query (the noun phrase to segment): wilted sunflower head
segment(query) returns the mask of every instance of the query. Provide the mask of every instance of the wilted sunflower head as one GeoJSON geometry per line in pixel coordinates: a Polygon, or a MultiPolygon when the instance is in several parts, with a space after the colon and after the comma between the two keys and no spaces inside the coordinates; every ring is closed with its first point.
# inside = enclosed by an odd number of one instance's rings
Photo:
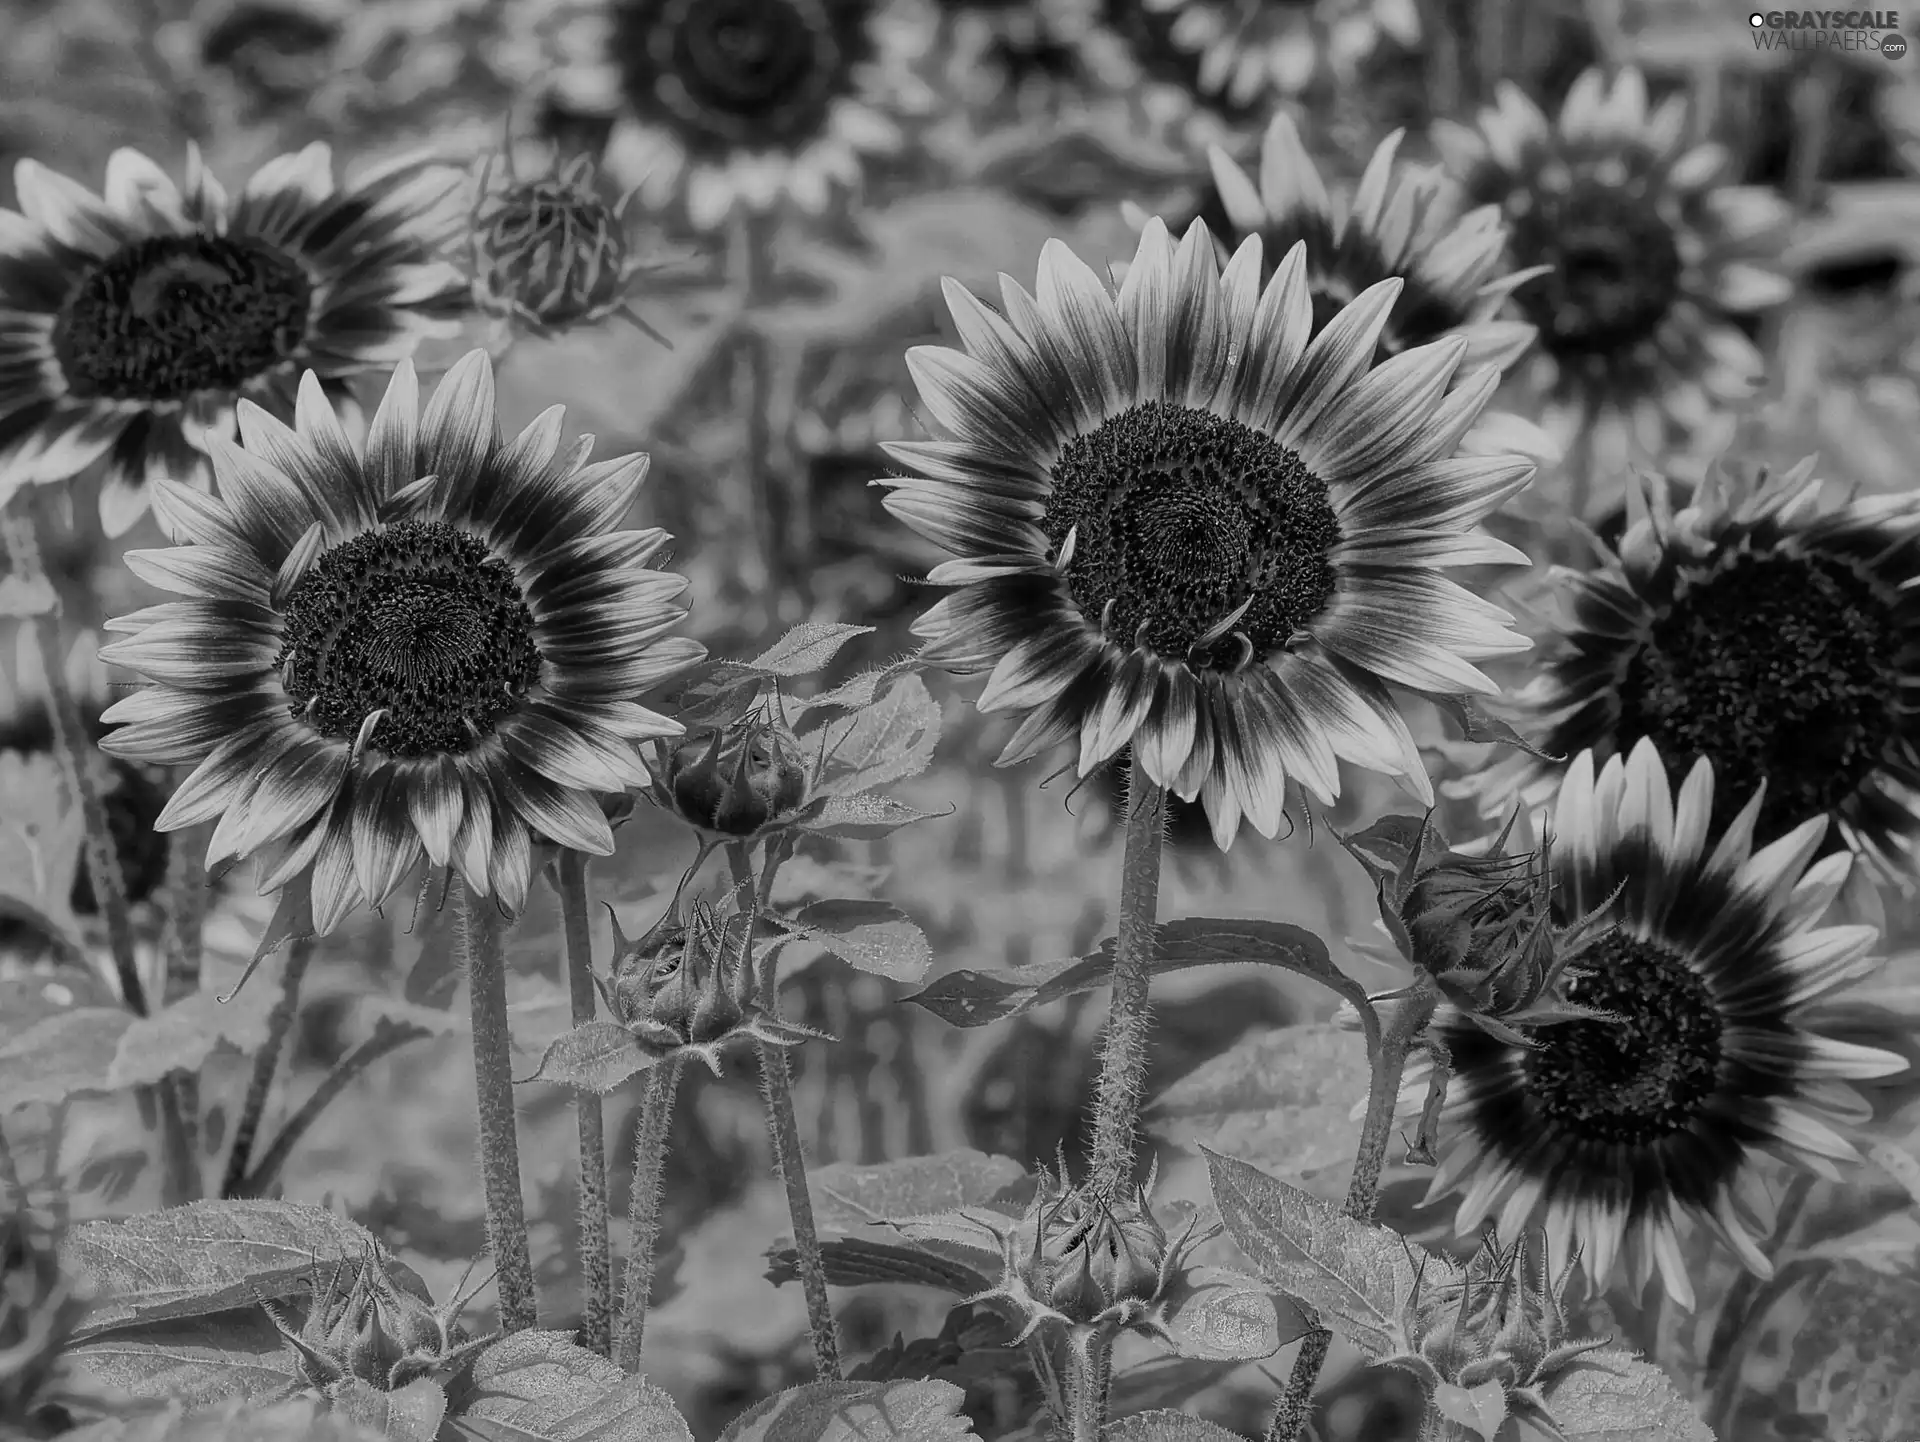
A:
{"type": "Polygon", "coordinates": [[[928,663],[989,676],[979,706],[1023,717],[998,764],[1014,764],[1058,743],[1075,743],[1083,777],[1127,747],[1149,781],[1204,802],[1223,850],[1245,815],[1264,836],[1276,834],[1294,781],[1325,801],[1337,793],[1340,759],[1404,777],[1419,795],[1430,796],[1423,766],[1388,686],[1452,693],[1495,689],[1468,659],[1525,649],[1504,613],[1443,576],[1448,567],[1523,561],[1518,551],[1474,532],[1481,518],[1526,484],[1535,467],[1522,455],[1480,455],[1474,429],[1499,376],[1490,368],[1456,388],[1461,339],[1415,348],[1376,367],[1371,363],[1401,282],[1375,284],[1314,337],[1304,244],[1295,246],[1263,287],[1261,239],[1249,236],[1222,273],[1206,226],[1196,223],[1176,248],[1159,222],[1150,224],[1117,295],[1057,240],[1043,250],[1037,297],[1003,276],[1001,313],[949,280],[946,293],[965,350],[919,346],[907,358],[926,408],[947,439],[889,444],[889,457],[915,474],[884,481],[895,516],[954,555],[928,578],[953,590],[918,621],[928,663]]]}
{"type": "Polygon", "coordinates": [[[611,119],[605,163],[623,183],[636,184],[651,211],[678,204],[696,227],[711,230],[737,211],[764,212],[789,203],[808,213],[823,213],[836,191],[857,188],[868,156],[897,149],[903,137],[889,111],[893,108],[892,29],[880,20],[888,0],[562,0],[523,0],[525,26],[543,32],[560,53],[552,83],[571,108],[611,119]]]}
{"type": "Polygon", "coordinates": [[[458,179],[424,154],[391,161],[344,185],[335,179],[329,147],[318,143],[262,166],[231,199],[190,147],[183,187],[133,149],[117,150],[108,162],[104,198],[28,159],[15,170],[21,214],[0,210],[0,307],[14,318],[0,337],[0,504],[19,485],[65,481],[104,459],[101,516],[109,535],[127,531],[148,507],[150,479],[205,476],[208,438],[232,436],[237,401],[245,399],[287,415],[301,373],[313,374],[330,402],[345,403],[352,378],[408,358],[422,338],[456,329],[466,286],[437,255],[458,219],[445,205],[458,179]]]}
{"type": "MultiPolygon", "coordinates": [[[[1920,503],[1910,496],[1826,498],[1809,459],[1779,475],[1716,468],[1677,510],[1658,476],[1634,492],[1636,522],[1586,570],[1558,574],[1565,619],[1535,678],[1515,700],[1521,723],[1554,755],[1592,749],[1602,758],[1628,751],[1643,737],[1656,743],[1676,785],[1698,759],[1711,761],[1717,779],[1711,825],[1716,835],[1756,800],[1755,843],[1765,845],[1817,816],[1834,819],[1827,846],[1855,850],[1887,884],[1910,888],[1920,840],[1920,639],[1906,596],[1920,574],[1920,503]]],[[[1493,809],[1520,797],[1533,805],[1551,794],[1559,767],[1517,752],[1451,788],[1493,809]]]]}
{"type": "Polygon", "coordinates": [[[1641,73],[1625,68],[1609,81],[1598,69],[1582,73],[1552,121],[1511,82],[1471,128],[1442,119],[1434,127],[1434,142],[1473,203],[1499,205],[1508,225],[1510,258],[1519,268],[1545,270],[1513,293],[1518,310],[1538,328],[1536,379],[1545,397],[1547,429],[1561,441],[1592,427],[1590,442],[1603,465],[1623,463],[1633,445],[1658,454],[1669,439],[1689,440],[1753,389],[1763,359],[1734,318],[1783,301],[1792,287],[1773,266],[1787,209],[1772,192],[1722,184],[1728,156],[1716,143],[1689,144],[1685,96],[1675,95],[1653,106],[1641,73]]]}
{"type": "Polygon", "coordinates": [[[1399,160],[1400,131],[1379,143],[1357,185],[1346,193],[1327,185],[1290,117],[1276,114],[1263,138],[1256,175],[1248,175],[1218,145],[1209,149],[1213,195],[1230,226],[1222,241],[1229,250],[1247,235],[1260,235],[1268,263],[1275,263],[1301,241],[1307,245],[1307,275],[1316,333],[1371,285],[1399,276],[1404,287],[1378,340],[1381,359],[1458,334],[1469,344],[1456,375],[1463,380],[1490,364],[1506,370],[1533,342],[1533,326],[1512,317],[1505,303],[1513,290],[1528,279],[1526,272],[1502,273],[1507,233],[1498,208],[1487,204],[1460,215],[1451,210],[1443,175],[1399,160]]]}
{"type": "Polygon", "coordinates": [[[101,653],[153,682],[108,710],[110,753],[193,770],[157,821],[162,830],[216,821],[207,861],[260,856],[262,891],[308,886],[321,935],[362,901],[378,906],[423,857],[515,911],[525,899],[536,844],[548,842],[606,855],[613,838],[596,796],[647,784],[641,744],[680,729],[637,699],[704,653],[697,644],[669,634],[682,619],[681,578],[645,568],[669,538],[660,530],[618,530],[647,472],[644,454],[587,464],[591,439],[561,448],[562,406],[551,407],[509,443],[499,435],[489,359],[476,350],[451,370],[422,412],[411,365],[397,369],[363,448],[350,441],[313,376],[304,379],[294,428],[249,405],[241,408],[242,445],[214,441],[215,495],[162,482],[160,517],[178,545],[127,556],[137,575],[182,597],[120,619],[112,627],[130,634],[101,653]]]}
{"type": "MultiPolygon", "coordinates": [[[[1767,1236],[1765,1176],[1769,1157],[1834,1179],[1859,1155],[1847,1134],[1870,1110],[1849,1083],[1903,1071],[1902,1057],[1824,1034],[1821,1006],[1878,969],[1874,928],[1819,924],[1843,886],[1853,858],[1843,852],[1815,861],[1827,820],[1816,816],[1763,848],[1752,842],[1762,799],[1754,796],[1717,839],[1710,830],[1717,782],[1711,762],[1696,761],[1675,793],[1656,745],[1645,739],[1600,765],[1591,751],[1573,758],[1560,785],[1554,814],[1556,919],[1564,925],[1603,906],[1614,928],[1589,948],[1569,996],[1609,1018],[1569,1021],[1534,1032],[1530,1047],[1503,1041],[1443,1005],[1431,1026],[1450,1061],[1451,1079],[1439,1117],[1440,1161],[1428,1197],[1462,1191],[1455,1229],[1470,1234],[1491,1218],[1504,1235],[1517,1235],[1541,1212],[1554,1256],[1580,1255],[1588,1276],[1603,1286],[1622,1259],[1639,1287],[1657,1270],[1670,1297],[1691,1307],[1694,1293],[1678,1243],[1678,1227],[1689,1220],[1707,1224],[1759,1275],[1772,1269],[1756,1238],[1767,1236]]],[[[1421,1110],[1431,1081],[1427,1059],[1410,1063],[1401,1105],[1421,1110]]]]}

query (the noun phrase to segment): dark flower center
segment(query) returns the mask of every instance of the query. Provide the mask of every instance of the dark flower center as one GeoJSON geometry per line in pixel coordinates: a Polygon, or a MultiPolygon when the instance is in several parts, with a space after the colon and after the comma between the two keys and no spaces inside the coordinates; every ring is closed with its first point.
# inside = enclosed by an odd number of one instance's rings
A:
{"type": "Polygon", "coordinates": [[[1535,1033],[1539,1047],[1524,1057],[1529,1093],[1541,1113],[1582,1141],[1632,1147],[1649,1145],[1687,1129],[1716,1089],[1724,1023],[1701,976],[1665,947],[1616,931],[1595,944],[1590,954],[1592,971],[1572,981],[1568,995],[1576,1003],[1613,1013],[1619,1022],[1567,1021],[1535,1033]]]}
{"type": "Polygon", "coordinates": [[[824,131],[834,99],[852,90],[851,69],[871,51],[865,27],[870,0],[632,0],[615,11],[614,50],[629,101],[640,114],[669,122],[691,152],[720,157],[740,148],[798,150],[824,131]]]}
{"type": "Polygon", "coordinates": [[[385,711],[369,742],[390,755],[408,757],[465,752],[516,706],[520,694],[539,679],[541,660],[533,640],[533,620],[511,568],[474,536],[438,522],[405,522],[355,538],[324,553],[294,588],[284,612],[284,645],[276,664],[295,713],[328,737],[355,741],[367,716],[385,711]]]}
{"type": "Polygon", "coordinates": [[[528,311],[545,325],[562,326],[581,322],[617,300],[625,278],[626,240],[610,208],[586,186],[549,179],[517,185],[499,197],[488,212],[478,241],[484,282],[492,293],[528,311]]]}
{"type": "Polygon", "coordinates": [[[1525,317],[1538,327],[1542,348],[1559,358],[1606,357],[1631,350],[1653,336],[1680,294],[1682,263],[1672,225],[1642,197],[1578,180],[1567,191],[1532,190],[1526,208],[1511,216],[1511,251],[1521,266],[1552,265],[1554,270],[1521,286],[1514,298],[1525,317]]]}
{"type": "Polygon", "coordinates": [[[1629,662],[1620,689],[1622,739],[1652,736],[1676,778],[1704,755],[1716,772],[1715,827],[1723,826],[1750,797],[1760,779],[1768,781],[1756,838],[1763,843],[1843,802],[1875,768],[1897,729],[1899,635],[1891,605],[1852,567],[1828,556],[1748,555],[1682,591],[1629,662]]]}
{"type": "Polygon", "coordinates": [[[1327,604],[1336,580],[1328,554],[1341,537],[1326,485],[1291,451],[1267,435],[1210,412],[1151,401],[1124,412],[1066,445],[1053,469],[1054,490],[1042,527],[1058,553],[1071,529],[1075,543],[1065,572],[1070,592],[1083,614],[1123,646],[1142,638],[1155,651],[1203,666],[1232,668],[1251,659],[1278,651],[1327,604]]]}
{"type": "Polygon", "coordinates": [[[304,338],[313,290],[302,268],[279,250],[254,241],[197,235],[152,237],[130,244],[88,270],[71,291],[54,325],[50,342],[67,385],[76,398],[153,401],[178,400],[204,390],[233,390],[292,356],[304,338]]]}

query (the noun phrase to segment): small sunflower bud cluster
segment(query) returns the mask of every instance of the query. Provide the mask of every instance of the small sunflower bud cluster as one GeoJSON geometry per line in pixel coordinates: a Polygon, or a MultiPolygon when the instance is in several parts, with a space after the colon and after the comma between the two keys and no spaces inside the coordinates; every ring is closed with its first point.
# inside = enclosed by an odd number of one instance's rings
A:
{"type": "Polygon", "coordinates": [[[1002,1245],[1004,1271],[999,1285],[971,1302],[994,1300],[1008,1303],[1026,1318],[1017,1341],[1051,1326],[1077,1339],[1132,1330],[1168,1339],[1162,1305],[1198,1239],[1192,1221],[1177,1240],[1171,1240],[1150,1206],[1155,1177],[1114,1197],[1067,1185],[1064,1164],[1057,1175],[1041,1168],[1034,1198],[1019,1222],[988,1223],[1002,1245]]]}
{"type": "Polygon", "coordinates": [[[773,707],[758,705],[750,712],[717,725],[694,730],[677,741],[656,743],[658,760],[651,797],[706,834],[729,840],[751,840],[784,827],[808,814],[814,768],[797,737],[773,707]]]}
{"type": "Polygon", "coordinates": [[[64,1276],[58,1260],[56,1231],[22,1209],[0,1218],[0,1435],[13,1431],[32,1436],[37,1411],[50,1400],[49,1389],[58,1370],[61,1351],[86,1309],[64,1276]]]}
{"type": "Polygon", "coordinates": [[[1448,1390],[1484,1389],[1490,1381],[1501,1386],[1508,1416],[1531,1425],[1539,1436],[1560,1436],[1544,1393],[1555,1377],[1585,1354],[1607,1345],[1610,1337],[1574,1338],[1564,1304],[1565,1292],[1577,1268],[1577,1256],[1556,1276],[1551,1272],[1544,1242],[1530,1249],[1524,1241],[1502,1250],[1490,1234],[1464,1272],[1448,1266],[1444,1282],[1430,1284],[1426,1270],[1419,1275],[1400,1322],[1407,1348],[1378,1360],[1414,1374],[1444,1415],[1448,1390]]]}
{"type": "Polygon", "coordinates": [[[445,1376],[459,1370],[491,1337],[468,1339],[457,1321],[459,1301],[440,1311],[395,1285],[380,1258],[370,1255],[356,1264],[343,1261],[315,1269],[306,1317],[296,1330],[278,1303],[261,1303],[294,1355],[300,1374],[312,1388],[323,1392],[354,1379],[383,1391],[397,1390],[420,1378],[445,1376]]]}
{"type": "Polygon", "coordinates": [[[669,920],[636,941],[625,937],[615,922],[615,952],[611,982],[601,982],[602,996],[616,1021],[662,1059],[677,1053],[695,1055],[719,1076],[721,1052],[739,1040],[758,1040],[787,1048],[824,1034],[769,1016],[743,946],[747,917],[740,913],[722,918],[700,903],[686,925],[669,920]]]}
{"type": "Polygon", "coordinates": [[[667,342],[627,306],[634,278],[650,267],[630,257],[625,215],[632,191],[611,205],[601,196],[593,159],[580,155],[556,172],[523,182],[512,173],[510,158],[504,186],[492,184],[491,157],[483,168],[470,221],[468,247],[475,303],[483,310],[521,323],[537,335],[548,336],[619,314],[663,344],[667,342]]]}
{"type": "Polygon", "coordinates": [[[1453,851],[1424,818],[1392,817],[1344,843],[1376,880],[1381,921],[1402,957],[1433,980],[1443,1000],[1491,1036],[1510,1045],[1532,1046],[1525,1030],[1562,1022],[1605,1017],[1568,998],[1580,959],[1610,929],[1600,922],[1612,899],[1567,927],[1553,922],[1554,882],[1549,843],[1536,852],[1507,854],[1512,821],[1482,856],[1453,851]]]}

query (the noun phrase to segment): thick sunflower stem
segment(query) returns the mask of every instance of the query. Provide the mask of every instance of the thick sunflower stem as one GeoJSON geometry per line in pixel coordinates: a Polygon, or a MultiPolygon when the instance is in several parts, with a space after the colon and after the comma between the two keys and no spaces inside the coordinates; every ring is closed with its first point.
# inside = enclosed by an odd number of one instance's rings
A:
{"type": "MultiPolygon", "coordinates": [[[[110,951],[125,1004],[138,1016],[147,1016],[151,1008],[137,964],[135,940],[124,877],[96,774],[97,756],[65,668],[66,651],[56,611],[34,616],[33,626],[46,677],[48,707],[55,734],[56,751],[63,764],[84,824],[86,862],[99,910],[107,930],[110,951]]],[[[11,565],[17,579],[26,585],[45,578],[37,529],[30,498],[24,497],[0,518],[11,565]]]]}
{"type": "MultiPolygon", "coordinates": [[[[840,1381],[837,1330],[832,1312],[822,1252],[813,1213],[793,1093],[793,1080],[786,1049],[762,1040],[756,1044],[768,1135],[775,1166],[785,1189],[795,1240],[798,1268],[809,1313],[810,1333],[819,1381],[840,1381]]],[[[735,882],[753,907],[742,944],[741,966],[751,969],[755,964],[752,948],[756,911],[771,898],[773,877],[781,853],[777,842],[770,847],[766,871],[755,886],[749,848],[743,843],[728,844],[727,855],[735,882]]],[[[768,978],[762,1003],[772,1020],[779,1020],[777,982],[768,978]]]]}
{"type": "Polygon", "coordinates": [[[495,1264],[501,1328],[509,1332],[533,1328],[537,1317],[533,1270],[524,1209],[511,1072],[512,1064],[506,993],[505,959],[498,926],[482,899],[475,897],[463,879],[454,883],[460,909],[459,928],[471,992],[474,1060],[478,1110],[478,1135],[490,1250],[495,1264]]]}
{"type": "MultiPolygon", "coordinates": [[[[1370,1055],[1371,1074],[1366,1112],[1345,1206],[1346,1215],[1360,1222],[1371,1221],[1377,1204],[1380,1182],[1395,1126],[1399,1095],[1407,1060],[1432,1017],[1438,999],[1430,979],[1419,972],[1413,991],[1392,1010],[1370,1055]]],[[[1301,1343],[1289,1381],[1267,1433],[1267,1442],[1298,1442],[1311,1415],[1313,1393],[1331,1344],[1331,1334],[1322,1330],[1309,1334],[1301,1343]]]]}
{"type": "Polygon", "coordinates": [[[1112,1337],[1102,1331],[1090,1335],[1072,1349],[1072,1367],[1069,1396],[1072,1442],[1099,1442],[1107,1426],[1112,1369],[1112,1337]]]}
{"type": "Polygon", "coordinates": [[[1130,782],[1117,945],[1111,984],[1110,1012],[1103,1053],[1088,1187],[1095,1195],[1114,1196],[1130,1178],[1134,1167],[1139,1111],[1149,1059],[1151,968],[1156,946],[1156,915],[1164,835],[1165,791],[1136,768],[1130,782]]]}
{"type": "Polygon", "coordinates": [[[614,1359],[624,1371],[638,1374],[659,1235],[664,1171],[668,1152],[672,1114],[680,1077],[681,1062],[675,1057],[652,1071],[646,1079],[635,1129],[633,1172],[629,1206],[630,1246],[624,1281],[622,1312],[614,1359]]]}
{"type": "MultiPolygon", "coordinates": [[[[578,1209],[579,1249],[585,1296],[585,1312],[581,1332],[584,1346],[604,1356],[611,1356],[612,1294],[610,1230],[602,1100],[597,1095],[582,1090],[575,1100],[579,1149],[578,1209]]],[[[558,862],[572,1019],[575,1027],[592,1023],[596,1016],[596,991],[592,969],[592,934],[588,909],[587,856],[570,848],[562,852],[558,862]]]]}
{"type": "Polygon", "coordinates": [[[229,1152],[221,1192],[223,1198],[232,1199],[243,1195],[254,1147],[280,1057],[297,1015],[301,987],[315,950],[312,938],[303,938],[292,943],[283,974],[281,992],[269,1017],[266,1039],[254,1059],[251,1075],[229,1152]]]}

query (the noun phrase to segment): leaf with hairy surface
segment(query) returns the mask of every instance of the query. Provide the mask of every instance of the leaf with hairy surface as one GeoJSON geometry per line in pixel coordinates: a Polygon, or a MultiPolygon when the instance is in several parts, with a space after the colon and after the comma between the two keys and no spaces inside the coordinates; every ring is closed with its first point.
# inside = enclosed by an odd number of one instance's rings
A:
{"type": "Polygon", "coordinates": [[[630,1376],[609,1360],[575,1344],[569,1336],[558,1332],[524,1331],[504,1337],[482,1351],[450,1400],[460,1428],[467,1436],[487,1442],[692,1442],[692,1433],[666,1393],[643,1378],[630,1376]]]}
{"type": "Polygon", "coordinates": [[[816,1382],[788,1390],[753,1407],[726,1429],[720,1442],[966,1442],[977,1437],[960,1407],[965,1395],[956,1385],[934,1379],[897,1382],[816,1382]]]}
{"type": "Polygon", "coordinates": [[[260,1408],[238,1399],[216,1407],[195,1408],[177,1402],[164,1410],[138,1416],[105,1419],[62,1434],[64,1442],[391,1442],[385,1434],[340,1415],[324,1413],[320,1403],[303,1399],[260,1408]]]}

